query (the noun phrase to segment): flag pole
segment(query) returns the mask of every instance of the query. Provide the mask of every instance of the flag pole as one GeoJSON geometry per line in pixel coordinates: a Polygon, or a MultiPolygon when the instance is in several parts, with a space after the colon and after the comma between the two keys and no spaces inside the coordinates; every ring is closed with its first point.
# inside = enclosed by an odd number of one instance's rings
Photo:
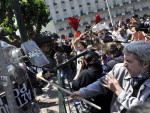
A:
{"type": "MultiPolygon", "coordinates": [[[[62,91],[71,95],[73,93],[69,91],[56,84],[49,81],[45,79],[41,76],[42,74],[42,72],[41,72],[36,75],[39,79],[40,79],[46,82],[47,83],[48,83],[53,86],[57,88],[57,89],[62,91]]],[[[100,109],[102,108],[97,105],[91,102],[86,100],[87,99],[82,98],[81,100],[86,103],[95,108],[99,110],[102,110],[100,109]]]]}
{"type": "Polygon", "coordinates": [[[106,0],[106,3],[109,14],[110,20],[113,27],[114,25],[113,24],[112,17],[110,12],[109,3],[108,5],[108,0],[106,0]]]}

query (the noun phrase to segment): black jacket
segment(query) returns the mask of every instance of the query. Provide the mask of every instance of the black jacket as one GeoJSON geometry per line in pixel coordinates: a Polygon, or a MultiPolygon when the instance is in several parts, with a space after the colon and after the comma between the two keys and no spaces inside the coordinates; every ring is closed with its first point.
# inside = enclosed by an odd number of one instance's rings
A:
{"type": "MultiPolygon", "coordinates": [[[[85,87],[94,82],[101,77],[102,77],[102,69],[100,64],[97,64],[87,69],[82,70],[79,75],[77,79],[75,80],[73,80],[72,84],[72,88],[75,90],[79,90],[80,88],[85,87]]],[[[110,111],[110,105],[112,97],[112,93],[104,95],[101,95],[103,94],[93,97],[92,96],[92,103],[94,103],[102,108],[100,111],[95,108],[91,107],[90,109],[91,113],[109,113],[110,111]]],[[[89,99],[87,100],[91,100],[91,98],[89,99]]]]}
{"type": "Polygon", "coordinates": [[[77,79],[72,81],[72,86],[73,90],[78,90],[83,87],[85,87],[90,84],[94,82],[102,76],[101,74],[102,72],[101,66],[99,63],[98,65],[92,66],[90,68],[82,70],[79,75],[77,79]]]}

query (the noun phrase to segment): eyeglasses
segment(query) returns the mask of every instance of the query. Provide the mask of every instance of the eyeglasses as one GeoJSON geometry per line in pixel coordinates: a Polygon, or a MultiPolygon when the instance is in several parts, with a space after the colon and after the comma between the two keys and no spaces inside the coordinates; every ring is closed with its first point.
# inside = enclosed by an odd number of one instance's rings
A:
{"type": "Polygon", "coordinates": [[[136,27],[134,26],[129,26],[129,28],[136,27]]]}
{"type": "Polygon", "coordinates": [[[131,26],[129,27],[133,27],[135,26],[131,26]]]}

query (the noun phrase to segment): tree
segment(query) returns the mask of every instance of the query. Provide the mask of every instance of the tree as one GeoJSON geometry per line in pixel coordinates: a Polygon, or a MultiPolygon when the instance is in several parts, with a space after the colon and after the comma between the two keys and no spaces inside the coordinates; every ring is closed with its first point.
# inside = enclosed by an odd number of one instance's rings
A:
{"type": "MultiPolygon", "coordinates": [[[[23,18],[24,23],[27,30],[27,34],[29,38],[29,39],[33,39],[38,38],[39,35],[43,25],[44,26],[45,26],[50,22],[51,18],[49,18],[50,14],[50,11],[47,5],[46,4],[45,0],[19,0],[20,5],[23,18]]],[[[16,23],[16,17],[14,13],[13,6],[15,4],[13,0],[0,0],[0,39],[7,42],[8,43],[10,43],[14,45],[19,46],[21,42],[21,37],[16,34],[17,29],[18,31],[18,26],[16,23]]]]}

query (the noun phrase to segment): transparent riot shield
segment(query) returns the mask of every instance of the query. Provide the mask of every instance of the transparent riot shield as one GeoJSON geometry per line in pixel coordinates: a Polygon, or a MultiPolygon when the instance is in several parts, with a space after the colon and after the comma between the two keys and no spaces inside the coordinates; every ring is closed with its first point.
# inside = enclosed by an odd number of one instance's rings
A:
{"type": "Polygon", "coordinates": [[[43,53],[34,41],[28,41],[23,43],[22,42],[21,47],[24,52],[28,57],[30,61],[32,64],[32,65],[40,67],[44,66],[48,64],[49,64],[49,62],[45,55],[43,53]]]}
{"type": "MultiPolygon", "coordinates": [[[[0,54],[3,54],[4,58],[0,58],[1,59],[5,59],[6,63],[6,64],[3,65],[7,67],[6,68],[8,72],[8,76],[6,76],[0,75],[1,79],[0,86],[0,113],[10,113],[8,102],[9,100],[7,97],[5,92],[7,89],[4,90],[4,86],[6,86],[11,83],[7,82],[7,79],[10,79],[12,86],[14,96],[17,107],[19,113],[38,113],[40,112],[34,97],[32,86],[31,86],[29,78],[27,73],[26,66],[22,59],[21,60],[22,55],[21,50],[17,48],[14,46],[8,44],[2,41],[0,41],[1,47],[2,52],[0,54]]],[[[2,66],[0,66],[0,71],[4,71],[2,69],[2,66]]]]}

